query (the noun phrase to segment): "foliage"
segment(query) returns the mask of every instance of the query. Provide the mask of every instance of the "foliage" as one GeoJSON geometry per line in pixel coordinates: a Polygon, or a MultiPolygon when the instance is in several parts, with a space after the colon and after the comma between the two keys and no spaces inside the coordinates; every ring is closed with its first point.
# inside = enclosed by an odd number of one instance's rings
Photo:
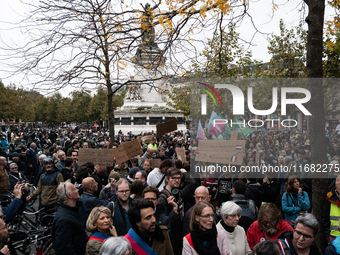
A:
{"type": "Polygon", "coordinates": [[[168,91],[168,95],[170,100],[167,103],[167,105],[173,108],[178,111],[182,112],[184,114],[182,115],[188,116],[190,113],[190,90],[186,87],[182,88],[176,88],[171,91],[168,91]]]}
{"type": "MultiPolygon", "coordinates": [[[[0,81],[0,118],[7,119],[15,118],[16,119],[20,119],[25,122],[45,122],[49,123],[72,122],[84,122],[102,120],[108,120],[107,92],[103,88],[99,88],[93,96],[87,91],[83,90],[71,92],[71,97],[63,97],[58,91],[49,97],[44,96],[37,93],[31,92],[29,94],[25,93],[22,89],[18,89],[13,85],[6,87],[0,81]]],[[[113,97],[113,103],[114,109],[123,105],[123,101],[126,91],[122,91],[113,97]]]]}

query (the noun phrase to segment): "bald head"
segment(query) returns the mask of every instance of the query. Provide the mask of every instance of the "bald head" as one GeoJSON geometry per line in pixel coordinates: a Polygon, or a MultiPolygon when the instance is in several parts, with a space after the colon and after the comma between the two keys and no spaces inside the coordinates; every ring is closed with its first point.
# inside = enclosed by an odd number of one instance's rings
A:
{"type": "Polygon", "coordinates": [[[196,188],[194,198],[195,196],[195,202],[197,203],[201,201],[204,201],[209,203],[211,198],[211,195],[209,195],[209,190],[204,186],[198,186],[200,187],[196,188]]]}
{"type": "Polygon", "coordinates": [[[0,168],[4,168],[7,164],[7,159],[5,157],[1,156],[0,157],[0,168]]]}
{"type": "Polygon", "coordinates": [[[155,150],[151,147],[148,147],[147,149],[147,153],[150,155],[154,155],[155,154],[155,150]]]}
{"type": "Polygon", "coordinates": [[[85,192],[87,192],[92,193],[92,194],[98,190],[98,183],[93,179],[95,178],[90,177],[86,177],[82,182],[82,186],[85,192]]]}

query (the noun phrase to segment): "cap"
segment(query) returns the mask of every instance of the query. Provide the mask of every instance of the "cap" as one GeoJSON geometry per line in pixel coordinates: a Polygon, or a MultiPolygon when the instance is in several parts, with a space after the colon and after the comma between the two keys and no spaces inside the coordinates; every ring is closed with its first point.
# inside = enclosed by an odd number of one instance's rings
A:
{"type": "Polygon", "coordinates": [[[17,152],[13,152],[12,155],[12,157],[19,157],[19,154],[17,152]]]}
{"type": "Polygon", "coordinates": [[[109,179],[113,178],[116,179],[117,182],[120,178],[120,174],[119,173],[115,171],[111,171],[111,173],[109,175],[109,179]]]}
{"type": "Polygon", "coordinates": [[[129,171],[129,175],[135,175],[139,170],[140,172],[140,168],[136,167],[132,167],[129,171]]]}

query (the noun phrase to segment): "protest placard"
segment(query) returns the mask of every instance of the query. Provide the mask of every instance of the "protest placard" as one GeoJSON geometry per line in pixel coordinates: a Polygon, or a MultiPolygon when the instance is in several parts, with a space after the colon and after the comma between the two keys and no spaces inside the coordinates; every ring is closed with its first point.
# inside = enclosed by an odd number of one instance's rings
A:
{"type": "Polygon", "coordinates": [[[161,164],[161,159],[150,159],[150,162],[151,168],[159,168],[161,164]]]}
{"type": "Polygon", "coordinates": [[[84,148],[80,148],[78,154],[78,164],[79,166],[84,164],[88,162],[92,162],[94,165],[107,166],[112,166],[114,161],[114,149],[100,149],[84,148]]]}
{"type": "Polygon", "coordinates": [[[185,151],[183,147],[176,147],[175,150],[177,154],[177,158],[183,162],[186,162],[185,151]]]}
{"type": "Polygon", "coordinates": [[[159,137],[172,131],[178,130],[177,129],[177,119],[175,118],[168,121],[156,125],[157,133],[157,137],[159,137]]]}
{"type": "Polygon", "coordinates": [[[143,141],[145,142],[143,143],[147,143],[147,144],[152,142],[153,136],[151,135],[149,136],[145,136],[141,138],[142,140],[143,141]]]}
{"type": "Polygon", "coordinates": [[[138,143],[138,140],[134,140],[123,144],[115,149],[115,157],[118,164],[119,164],[128,160],[143,153],[143,149],[142,151],[139,141],[138,143]]]}
{"type": "Polygon", "coordinates": [[[233,131],[231,132],[231,136],[230,140],[242,140],[242,136],[240,135],[238,131],[233,131]]]}
{"type": "Polygon", "coordinates": [[[233,165],[242,165],[243,159],[243,153],[245,149],[245,145],[246,141],[244,140],[200,140],[197,151],[196,160],[197,161],[216,163],[228,164],[233,165]]]}

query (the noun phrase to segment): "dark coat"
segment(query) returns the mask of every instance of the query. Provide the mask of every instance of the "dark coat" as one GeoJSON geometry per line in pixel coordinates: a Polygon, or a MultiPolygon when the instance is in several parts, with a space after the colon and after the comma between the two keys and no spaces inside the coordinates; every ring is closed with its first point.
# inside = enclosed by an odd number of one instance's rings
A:
{"type": "Polygon", "coordinates": [[[86,247],[87,241],[87,236],[85,232],[84,224],[81,220],[78,207],[73,207],[61,204],[57,212],[53,221],[52,228],[52,236],[53,246],[56,254],[71,255],[84,255],[86,247]]]}
{"type": "MultiPolygon", "coordinates": [[[[119,200],[117,199],[114,203],[114,208],[113,225],[115,226],[118,236],[123,236],[127,234],[131,226],[131,225],[128,219],[126,217],[125,219],[124,210],[120,204],[119,200]]],[[[131,205],[131,199],[129,199],[129,208],[131,205]]]]}
{"type": "Polygon", "coordinates": [[[87,192],[84,192],[80,197],[79,201],[83,202],[82,203],[82,205],[79,210],[80,216],[82,220],[84,223],[84,227],[85,227],[87,219],[90,213],[94,207],[105,206],[107,206],[109,202],[106,200],[101,200],[98,198],[87,192]]]}
{"type": "Polygon", "coordinates": [[[21,181],[25,181],[25,183],[29,183],[29,181],[26,177],[22,172],[12,173],[14,172],[8,172],[9,176],[9,181],[11,185],[12,190],[13,189],[17,182],[21,181]]]}

